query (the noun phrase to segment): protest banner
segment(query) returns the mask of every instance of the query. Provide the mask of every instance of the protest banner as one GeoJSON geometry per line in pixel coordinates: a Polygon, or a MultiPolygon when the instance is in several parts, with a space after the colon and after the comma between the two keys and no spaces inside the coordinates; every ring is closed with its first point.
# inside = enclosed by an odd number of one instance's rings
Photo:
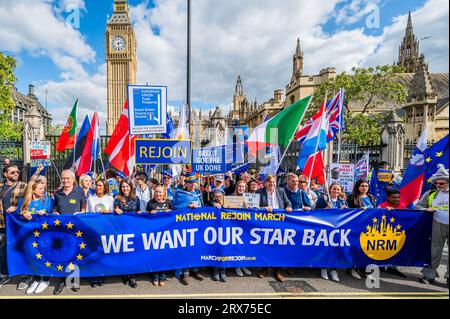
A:
{"type": "Polygon", "coordinates": [[[210,147],[212,148],[193,149],[192,158],[192,172],[207,175],[223,174],[227,172],[227,169],[225,161],[225,153],[223,147],[210,147]]]}
{"type": "Polygon", "coordinates": [[[136,139],[135,145],[136,149],[136,164],[140,165],[144,164],[148,165],[163,164],[171,165],[184,164],[190,164],[192,155],[192,141],[188,140],[178,140],[156,139],[136,139]]]}
{"type": "Polygon", "coordinates": [[[243,208],[244,206],[244,197],[242,196],[225,196],[224,199],[224,205],[222,205],[226,208],[243,208]]]}
{"type": "Polygon", "coordinates": [[[67,277],[66,268],[73,269],[78,266],[80,277],[108,276],[146,273],[185,268],[204,267],[232,268],[239,267],[293,267],[340,268],[365,267],[370,264],[385,266],[428,267],[431,259],[431,243],[432,215],[413,210],[356,209],[303,211],[286,214],[283,210],[276,210],[272,213],[254,209],[219,209],[210,207],[193,210],[188,209],[154,214],[126,213],[122,215],[89,213],[74,215],[35,215],[30,222],[19,214],[6,214],[8,270],[11,277],[22,275],[38,275],[67,277]]]}
{"type": "Polygon", "coordinates": [[[36,167],[39,165],[43,165],[41,166],[47,167],[51,165],[51,142],[49,141],[36,141],[38,142],[33,142],[31,143],[30,152],[30,166],[32,167],[36,167]]]}
{"type": "Polygon", "coordinates": [[[339,164],[333,163],[329,165],[331,173],[329,182],[331,186],[332,183],[339,183],[342,187],[345,192],[349,193],[353,191],[355,174],[354,171],[355,164],[339,164]]]}
{"type": "Polygon", "coordinates": [[[246,204],[248,208],[259,208],[260,204],[260,194],[252,193],[244,193],[243,195],[245,204],[246,204]]]}
{"type": "Polygon", "coordinates": [[[128,95],[129,119],[130,135],[161,134],[167,133],[167,128],[166,124],[167,120],[167,86],[148,86],[128,85],[127,91],[128,95]]]}

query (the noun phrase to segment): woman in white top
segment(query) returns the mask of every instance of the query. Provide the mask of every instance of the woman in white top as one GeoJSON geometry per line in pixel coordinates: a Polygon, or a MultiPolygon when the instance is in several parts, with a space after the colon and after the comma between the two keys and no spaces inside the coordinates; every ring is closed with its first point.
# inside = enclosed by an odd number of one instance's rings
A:
{"type": "MultiPolygon", "coordinates": [[[[101,213],[103,214],[107,213],[111,213],[115,210],[113,205],[114,201],[113,196],[109,195],[109,191],[108,182],[103,179],[99,179],[95,185],[95,194],[91,196],[87,199],[87,212],[101,213]]],[[[105,277],[97,277],[91,278],[90,284],[92,288],[99,286],[103,286],[105,283],[105,277]]]]}
{"type": "Polygon", "coordinates": [[[114,201],[113,197],[109,193],[109,189],[107,181],[103,179],[99,179],[95,185],[95,194],[87,199],[87,212],[106,213],[110,213],[114,211],[113,205],[114,201]]]}

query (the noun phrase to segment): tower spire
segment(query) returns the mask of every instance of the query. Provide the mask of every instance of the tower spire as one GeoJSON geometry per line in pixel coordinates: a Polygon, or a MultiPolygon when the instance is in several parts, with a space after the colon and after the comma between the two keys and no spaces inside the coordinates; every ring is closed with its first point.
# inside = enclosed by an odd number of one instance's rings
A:
{"type": "Polygon", "coordinates": [[[244,93],[242,81],[240,75],[238,75],[238,77],[235,90],[235,95],[239,96],[243,96],[244,95],[243,91],[244,93]]]}
{"type": "Polygon", "coordinates": [[[302,54],[300,42],[300,40],[298,37],[297,42],[296,54],[302,54]]]}
{"type": "Polygon", "coordinates": [[[419,58],[419,42],[414,34],[411,13],[410,11],[408,14],[408,19],[404,37],[400,46],[399,51],[399,57],[397,65],[404,67],[406,73],[415,73],[417,69],[419,58]]]}

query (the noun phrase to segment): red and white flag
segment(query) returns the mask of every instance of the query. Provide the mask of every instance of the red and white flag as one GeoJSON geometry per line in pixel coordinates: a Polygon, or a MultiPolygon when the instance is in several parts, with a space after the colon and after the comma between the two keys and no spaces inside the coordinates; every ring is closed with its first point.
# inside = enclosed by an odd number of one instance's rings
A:
{"type": "Polygon", "coordinates": [[[109,163],[115,168],[123,173],[128,177],[132,175],[135,162],[135,136],[130,136],[129,131],[128,108],[128,103],[126,100],[123,111],[120,117],[113,133],[106,147],[104,152],[110,156],[109,163]]]}

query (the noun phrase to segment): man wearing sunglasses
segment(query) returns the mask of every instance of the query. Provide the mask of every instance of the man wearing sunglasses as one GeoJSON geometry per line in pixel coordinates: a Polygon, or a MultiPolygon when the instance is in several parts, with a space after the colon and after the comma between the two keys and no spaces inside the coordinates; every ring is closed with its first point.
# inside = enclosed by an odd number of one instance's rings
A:
{"type": "Polygon", "coordinates": [[[27,184],[19,181],[20,171],[16,165],[10,165],[3,168],[3,175],[5,182],[4,184],[0,186],[0,258],[0,287],[9,282],[8,271],[7,273],[6,244],[5,213],[10,213],[16,211],[19,199],[24,195],[27,184]]]}
{"type": "MultiPolygon", "coordinates": [[[[431,182],[436,186],[436,190],[430,190],[423,195],[416,207],[416,209],[423,209],[434,214],[432,230],[431,259],[431,267],[422,269],[423,276],[420,280],[420,282],[427,284],[433,283],[438,275],[436,270],[439,267],[442,256],[443,249],[446,241],[448,245],[449,233],[449,170],[445,168],[442,164],[438,164],[438,170],[431,178],[431,182]]],[[[448,259],[445,277],[448,285],[449,281],[448,276],[448,259]]]]}

